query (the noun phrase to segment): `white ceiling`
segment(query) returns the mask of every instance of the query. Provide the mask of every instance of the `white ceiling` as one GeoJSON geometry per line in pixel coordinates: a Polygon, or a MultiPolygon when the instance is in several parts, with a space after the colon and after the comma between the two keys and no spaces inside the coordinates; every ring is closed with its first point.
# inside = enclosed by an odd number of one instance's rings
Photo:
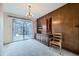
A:
{"type": "Polygon", "coordinates": [[[6,3],[2,6],[4,7],[4,12],[7,12],[12,13],[18,15],[26,16],[26,15],[28,11],[28,5],[31,5],[31,10],[33,17],[34,18],[38,18],[50,12],[55,10],[60,7],[66,4],[67,3],[6,3]]]}

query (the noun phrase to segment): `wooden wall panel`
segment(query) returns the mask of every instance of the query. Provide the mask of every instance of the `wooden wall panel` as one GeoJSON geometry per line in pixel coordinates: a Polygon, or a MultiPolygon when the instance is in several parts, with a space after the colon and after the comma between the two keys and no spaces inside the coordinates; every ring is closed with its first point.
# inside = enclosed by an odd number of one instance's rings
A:
{"type": "MultiPolygon", "coordinates": [[[[45,22],[45,24],[47,27],[48,30],[48,26],[46,24],[48,23],[46,22],[48,18],[49,21],[50,17],[52,17],[52,27],[51,25],[52,29],[52,33],[60,32],[63,33],[63,48],[67,49],[74,52],[79,54],[79,4],[77,3],[78,4],[71,3],[69,4],[67,4],[60,8],[56,10],[51,12],[44,16],[39,18],[37,21],[40,20],[42,24],[42,26],[45,22]],[[44,18],[44,21],[43,20],[44,18]]],[[[39,22],[37,22],[37,24],[38,26],[38,23],[41,23],[39,22]]]]}

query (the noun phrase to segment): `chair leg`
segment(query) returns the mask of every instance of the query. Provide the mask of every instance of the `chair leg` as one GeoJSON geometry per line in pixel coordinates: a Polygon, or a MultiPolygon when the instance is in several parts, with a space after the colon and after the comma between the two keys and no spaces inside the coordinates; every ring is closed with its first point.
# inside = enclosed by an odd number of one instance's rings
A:
{"type": "Polygon", "coordinates": [[[60,54],[59,52],[60,56],[62,52],[62,45],[60,43],[60,54]]]}

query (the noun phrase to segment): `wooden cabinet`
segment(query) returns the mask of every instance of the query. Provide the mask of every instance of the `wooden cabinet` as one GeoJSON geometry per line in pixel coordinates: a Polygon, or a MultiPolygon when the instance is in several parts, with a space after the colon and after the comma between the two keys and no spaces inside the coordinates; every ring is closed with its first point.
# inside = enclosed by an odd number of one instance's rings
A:
{"type": "Polygon", "coordinates": [[[47,19],[46,18],[40,19],[37,20],[37,33],[48,33],[52,34],[52,17],[51,17],[47,19]]]}

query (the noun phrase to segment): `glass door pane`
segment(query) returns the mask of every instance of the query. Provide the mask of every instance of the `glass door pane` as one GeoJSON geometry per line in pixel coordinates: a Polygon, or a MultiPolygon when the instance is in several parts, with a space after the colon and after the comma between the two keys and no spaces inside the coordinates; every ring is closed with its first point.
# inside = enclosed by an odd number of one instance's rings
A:
{"type": "Polygon", "coordinates": [[[32,22],[30,21],[28,21],[24,23],[24,39],[28,39],[32,38],[32,22]]]}
{"type": "Polygon", "coordinates": [[[13,41],[16,41],[23,40],[23,23],[21,19],[14,19],[13,22],[13,41]]]}

